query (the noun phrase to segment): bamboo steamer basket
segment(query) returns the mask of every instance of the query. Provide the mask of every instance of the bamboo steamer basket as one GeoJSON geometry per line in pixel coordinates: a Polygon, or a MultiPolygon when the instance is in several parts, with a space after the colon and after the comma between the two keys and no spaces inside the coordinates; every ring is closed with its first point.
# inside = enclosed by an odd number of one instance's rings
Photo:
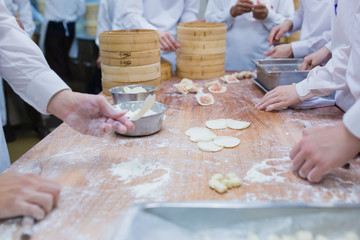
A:
{"type": "Polygon", "coordinates": [[[130,30],[109,31],[103,32],[99,35],[100,51],[108,51],[117,52],[115,51],[124,52],[122,51],[136,52],[152,50],[156,50],[160,48],[160,44],[159,35],[156,31],[152,30],[134,29],[130,30]]]}
{"type": "Polygon", "coordinates": [[[202,41],[203,41],[226,40],[226,36],[227,30],[224,24],[220,23],[208,22],[194,22],[190,23],[180,23],[177,28],[177,39],[179,40],[202,41]]]}
{"type": "Polygon", "coordinates": [[[197,22],[193,23],[180,23],[177,28],[177,40],[181,46],[177,51],[177,76],[179,77],[195,79],[200,79],[215,78],[223,76],[225,73],[226,36],[227,30],[225,24],[221,23],[212,23],[197,22]]]}
{"type": "Polygon", "coordinates": [[[162,59],[161,60],[161,79],[162,81],[167,80],[169,80],[172,76],[172,66],[170,62],[166,60],[162,59]]]}
{"type": "Polygon", "coordinates": [[[132,67],[120,67],[108,66],[104,64],[103,63],[101,67],[102,69],[102,76],[103,80],[110,81],[126,82],[129,84],[132,82],[138,82],[147,81],[150,79],[154,79],[159,78],[161,77],[160,64],[161,63],[157,63],[155,64],[132,67]]]}
{"type": "Polygon", "coordinates": [[[100,52],[101,60],[102,63],[109,66],[119,66],[124,67],[139,66],[148,65],[152,64],[159,63],[160,59],[160,50],[158,49],[156,50],[145,51],[139,52],[110,52],[102,51],[100,52]]]}
{"type": "Polygon", "coordinates": [[[177,56],[176,61],[179,66],[191,66],[189,67],[195,66],[199,66],[204,67],[209,66],[220,65],[224,65],[225,63],[225,53],[218,54],[200,55],[178,53],[177,56]]]}
{"type": "MultiPolygon", "coordinates": [[[[120,82],[106,81],[102,81],[102,88],[107,90],[103,92],[107,95],[110,95],[110,93],[108,90],[114,87],[128,85],[130,84],[127,82],[120,82]]],[[[156,86],[160,91],[161,87],[161,78],[156,78],[158,79],[146,80],[148,81],[134,82],[130,83],[132,85],[147,85],[156,86]]]]}

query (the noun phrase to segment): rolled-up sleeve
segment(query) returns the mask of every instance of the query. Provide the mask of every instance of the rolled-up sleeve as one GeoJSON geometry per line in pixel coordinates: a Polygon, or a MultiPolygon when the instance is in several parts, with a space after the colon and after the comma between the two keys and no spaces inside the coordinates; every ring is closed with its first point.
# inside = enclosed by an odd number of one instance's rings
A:
{"type": "Polygon", "coordinates": [[[69,88],[59,77],[55,72],[50,69],[41,51],[38,47],[17,24],[16,19],[10,16],[3,2],[0,2],[0,75],[4,77],[17,94],[21,96],[24,100],[34,107],[39,111],[43,113],[47,113],[47,107],[50,100],[55,94],[62,90],[69,88]]]}

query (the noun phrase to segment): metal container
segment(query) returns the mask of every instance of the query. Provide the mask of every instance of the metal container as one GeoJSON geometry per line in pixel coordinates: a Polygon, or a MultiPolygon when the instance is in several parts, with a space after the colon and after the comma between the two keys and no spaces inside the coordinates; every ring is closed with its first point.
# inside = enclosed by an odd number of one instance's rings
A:
{"type": "Polygon", "coordinates": [[[144,101],[149,95],[153,95],[157,89],[157,87],[148,85],[124,85],[126,86],[121,86],[112,88],[108,91],[111,93],[113,99],[114,105],[125,102],[134,101],[144,101]],[[125,93],[124,88],[126,87],[133,88],[137,87],[141,87],[145,89],[146,91],[147,92],[141,93],[125,93]]]}
{"type": "Polygon", "coordinates": [[[308,70],[302,71],[304,70],[299,70],[299,67],[303,61],[303,59],[263,59],[259,60],[253,60],[256,67],[257,77],[254,81],[265,91],[269,91],[281,85],[289,85],[294,83],[298,83],[306,78],[309,72],[308,70]]]}
{"type": "Polygon", "coordinates": [[[315,235],[319,234],[324,235],[330,239],[337,239],[349,230],[359,234],[360,229],[358,225],[360,218],[360,204],[322,204],[258,202],[253,203],[243,202],[199,202],[150,203],[133,206],[124,217],[125,220],[119,224],[119,229],[114,235],[114,239],[132,240],[153,239],[161,240],[194,239],[247,239],[248,233],[256,233],[260,239],[267,240],[269,235],[274,234],[281,236],[287,234],[294,236],[300,230],[310,231],[315,235]]]}
{"type": "MultiPolygon", "coordinates": [[[[120,135],[129,136],[145,136],[153,134],[160,131],[162,126],[162,123],[164,119],[164,113],[167,108],[166,105],[165,105],[161,103],[155,102],[153,106],[151,108],[152,111],[156,112],[156,114],[148,116],[143,117],[133,122],[136,128],[132,131],[127,131],[127,132],[123,134],[119,133],[120,135]]],[[[141,108],[144,102],[145,101],[132,101],[130,102],[120,103],[114,106],[114,107],[119,108],[123,110],[128,110],[133,112],[141,108]]]]}

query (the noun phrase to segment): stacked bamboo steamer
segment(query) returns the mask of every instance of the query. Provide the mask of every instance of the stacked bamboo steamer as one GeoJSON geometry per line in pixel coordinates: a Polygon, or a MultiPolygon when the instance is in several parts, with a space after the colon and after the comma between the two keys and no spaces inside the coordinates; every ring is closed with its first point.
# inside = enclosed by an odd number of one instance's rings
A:
{"type": "Polygon", "coordinates": [[[227,30],[225,24],[221,23],[201,22],[194,22],[190,23],[180,23],[177,28],[177,40],[181,46],[177,51],[176,65],[177,71],[177,76],[182,78],[201,79],[216,78],[225,75],[225,63],[226,41],[226,36],[227,30]]]}
{"type": "Polygon", "coordinates": [[[96,37],[97,31],[97,22],[98,14],[99,4],[95,3],[88,3],[86,4],[85,23],[85,30],[87,35],[90,36],[96,37]]]}
{"type": "Polygon", "coordinates": [[[160,45],[159,34],[153,30],[129,30],[109,31],[101,33],[99,36],[102,76],[102,87],[105,94],[109,95],[109,89],[118,86],[136,84],[157,86],[159,89],[161,82],[160,57],[160,45]]]}
{"type": "Polygon", "coordinates": [[[172,66],[170,62],[164,59],[161,59],[161,79],[162,81],[167,80],[169,80],[172,76],[172,66]]]}

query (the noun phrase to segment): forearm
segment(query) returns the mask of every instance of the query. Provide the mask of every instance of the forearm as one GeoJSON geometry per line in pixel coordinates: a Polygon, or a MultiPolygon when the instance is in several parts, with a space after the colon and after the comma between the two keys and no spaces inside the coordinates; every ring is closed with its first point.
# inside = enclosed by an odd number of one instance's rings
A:
{"type": "Polygon", "coordinates": [[[301,58],[311,54],[312,53],[317,51],[328,44],[331,40],[331,32],[327,31],[320,36],[314,37],[304,40],[298,41],[291,43],[293,53],[295,58],[301,58]]]}

